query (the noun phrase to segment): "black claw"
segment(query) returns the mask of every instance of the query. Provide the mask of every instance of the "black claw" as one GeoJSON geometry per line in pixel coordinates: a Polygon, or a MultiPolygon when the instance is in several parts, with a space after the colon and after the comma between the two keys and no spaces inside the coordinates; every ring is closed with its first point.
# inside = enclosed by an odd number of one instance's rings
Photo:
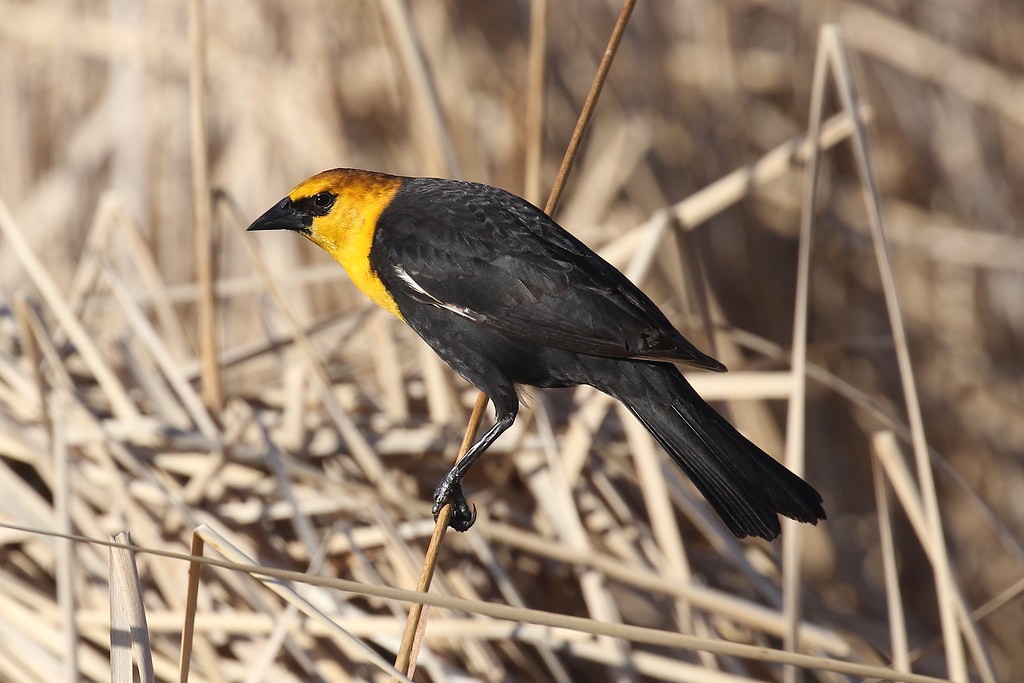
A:
{"type": "Polygon", "coordinates": [[[464,532],[469,530],[475,522],[477,517],[476,506],[470,507],[464,498],[457,503],[453,503],[453,507],[451,516],[449,520],[449,528],[459,532],[464,532]]]}
{"type": "Polygon", "coordinates": [[[475,523],[477,516],[475,505],[471,508],[462,490],[461,484],[457,482],[449,483],[444,481],[436,488],[434,503],[432,511],[435,522],[446,503],[450,503],[452,507],[448,527],[456,531],[465,532],[475,523]]]}

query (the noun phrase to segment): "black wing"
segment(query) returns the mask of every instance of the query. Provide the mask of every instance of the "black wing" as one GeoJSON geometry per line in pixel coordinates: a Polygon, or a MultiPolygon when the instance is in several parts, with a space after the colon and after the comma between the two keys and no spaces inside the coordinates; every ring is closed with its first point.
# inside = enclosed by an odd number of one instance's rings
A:
{"type": "Polygon", "coordinates": [[[370,260],[377,272],[389,269],[418,301],[444,308],[511,336],[566,350],[599,356],[677,361],[712,370],[725,370],[722,364],[693,347],[671,324],[649,298],[616,269],[531,204],[507,192],[481,184],[434,179],[408,179],[379,219],[370,260]]]}

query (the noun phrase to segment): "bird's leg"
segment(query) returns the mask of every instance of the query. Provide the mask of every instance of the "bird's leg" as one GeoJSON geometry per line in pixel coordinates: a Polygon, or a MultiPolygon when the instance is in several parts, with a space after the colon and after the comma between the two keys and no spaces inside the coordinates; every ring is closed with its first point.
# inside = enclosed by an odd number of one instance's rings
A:
{"type": "Polygon", "coordinates": [[[497,418],[495,423],[466,453],[443,478],[435,490],[434,495],[433,515],[435,520],[446,503],[452,503],[452,513],[448,527],[461,532],[467,531],[477,519],[475,509],[470,507],[462,491],[461,482],[465,474],[484,452],[515,420],[517,401],[511,409],[502,410],[502,406],[496,406],[497,418]]]}

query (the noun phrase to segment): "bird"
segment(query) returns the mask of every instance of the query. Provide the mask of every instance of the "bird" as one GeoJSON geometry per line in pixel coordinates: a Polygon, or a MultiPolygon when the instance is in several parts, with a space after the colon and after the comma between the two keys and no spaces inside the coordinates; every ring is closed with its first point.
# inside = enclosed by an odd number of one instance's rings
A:
{"type": "Polygon", "coordinates": [[[494,406],[494,422],[438,484],[432,500],[435,520],[445,504],[452,503],[449,527],[466,532],[477,518],[462,490],[463,476],[516,418],[520,405],[517,387],[555,388],[589,385],[623,403],[660,444],[736,537],[776,538],[781,530],[779,515],[812,524],[827,518],[819,492],[742,435],[689,385],[678,365],[723,373],[725,366],[693,345],[635,284],[536,206],[508,191],[477,182],[425,177],[405,177],[358,169],[342,168],[324,171],[304,180],[248,227],[248,231],[287,230],[299,233],[331,255],[368,298],[409,325],[454,371],[485,394],[494,406]]]}

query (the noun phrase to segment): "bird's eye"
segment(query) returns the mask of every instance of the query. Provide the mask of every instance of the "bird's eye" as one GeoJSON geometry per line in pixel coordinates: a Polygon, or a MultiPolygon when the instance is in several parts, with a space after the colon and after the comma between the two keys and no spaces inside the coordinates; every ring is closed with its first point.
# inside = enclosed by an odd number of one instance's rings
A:
{"type": "Polygon", "coordinates": [[[313,207],[318,210],[318,214],[321,211],[326,212],[326,210],[330,209],[333,204],[336,196],[327,191],[316,194],[312,198],[313,207]]]}

